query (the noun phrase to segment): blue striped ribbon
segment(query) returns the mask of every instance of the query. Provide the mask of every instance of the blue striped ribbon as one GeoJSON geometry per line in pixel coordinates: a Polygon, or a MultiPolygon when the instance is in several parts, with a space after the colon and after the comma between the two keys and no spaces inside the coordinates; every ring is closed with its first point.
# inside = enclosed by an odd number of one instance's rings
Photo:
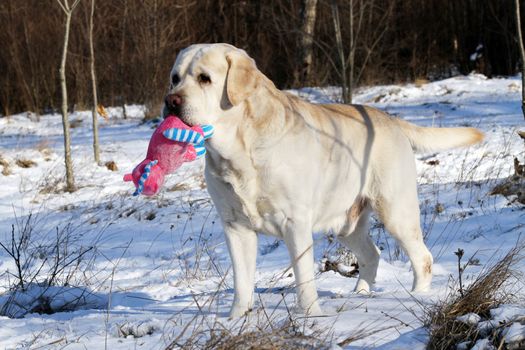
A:
{"type": "Polygon", "coordinates": [[[138,196],[143,191],[145,182],[149,176],[152,167],[158,163],[158,159],[150,162],[144,167],[144,171],[138,181],[138,185],[136,190],[133,194],[133,196],[138,196]]]}
{"type": "Polygon", "coordinates": [[[213,135],[214,127],[211,125],[202,125],[201,127],[203,131],[204,137],[204,139],[208,139],[209,138],[213,135]]]}
{"type": "Polygon", "coordinates": [[[168,139],[175,141],[187,143],[197,144],[204,141],[204,137],[196,131],[191,130],[187,129],[182,129],[172,128],[164,131],[163,134],[168,139]]]}
{"type": "Polygon", "coordinates": [[[164,131],[163,134],[168,139],[179,142],[189,143],[193,144],[196,152],[196,157],[199,158],[203,156],[206,152],[204,144],[204,141],[212,136],[215,128],[211,125],[202,125],[201,128],[203,132],[203,135],[195,131],[189,129],[171,128],[164,131]]]}

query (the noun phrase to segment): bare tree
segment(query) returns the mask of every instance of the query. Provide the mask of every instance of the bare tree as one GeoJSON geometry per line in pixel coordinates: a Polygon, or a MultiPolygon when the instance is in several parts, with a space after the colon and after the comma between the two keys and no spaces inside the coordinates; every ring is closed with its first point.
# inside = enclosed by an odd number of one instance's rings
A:
{"type": "Polygon", "coordinates": [[[338,55],[340,60],[341,68],[340,72],[341,79],[341,83],[342,95],[343,103],[350,103],[349,99],[347,79],[346,66],[346,61],[345,57],[343,44],[342,39],[341,28],[337,0],[332,0],[331,3],[332,15],[335,34],[336,43],[338,55]]]}
{"type": "MultiPolygon", "coordinates": [[[[167,71],[178,51],[192,43],[225,41],[247,50],[264,72],[281,88],[297,87],[303,79],[307,84],[328,85],[341,84],[341,65],[334,30],[331,0],[260,1],[256,0],[223,1],[165,0],[96,0],[95,26],[93,30],[98,103],[116,106],[134,103],[145,103],[153,108],[165,90],[167,71]],[[314,46],[309,54],[310,38],[314,46]]],[[[337,0],[341,35],[344,52],[349,101],[356,85],[407,81],[421,77],[440,78],[456,72],[467,73],[471,71],[470,53],[480,40],[484,41],[488,64],[495,75],[512,75],[520,59],[519,46],[517,42],[515,1],[399,0],[337,0]]],[[[55,45],[63,40],[62,24],[65,19],[50,2],[65,4],[65,0],[40,1],[0,0],[0,23],[4,24],[0,33],[0,110],[3,115],[31,110],[37,112],[60,108],[62,101],[60,91],[58,63],[62,52],[55,45]]],[[[90,1],[81,1],[73,13],[75,23],[71,25],[67,54],[68,105],[92,106],[92,90],[88,46],[90,1]]],[[[66,0],[72,5],[76,0],[66,0]]]]}
{"type": "Polygon", "coordinates": [[[347,57],[348,77],[347,79],[348,83],[347,93],[348,99],[348,103],[352,103],[353,99],[353,95],[355,74],[355,57],[357,46],[357,40],[362,28],[365,6],[363,6],[362,1],[358,1],[359,5],[359,14],[357,20],[357,29],[354,22],[354,0],[349,0],[349,37],[350,41],[348,59],[347,57]]]}
{"type": "Polygon", "coordinates": [[[340,64],[340,66],[337,70],[342,91],[341,97],[344,103],[352,103],[354,85],[360,81],[363,73],[380,42],[389,28],[390,18],[393,12],[395,0],[390,1],[386,7],[385,4],[377,5],[374,0],[349,0],[349,8],[348,35],[350,43],[347,56],[345,56],[345,49],[343,45],[343,30],[344,26],[341,21],[339,13],[339,9],[337,0],[332,0],[331,4],[333,29],[335,33],[335,45],[340,64]],[[357,7],[357,14],[353,12],[355,7],[357,7]],[[359,51],[360,54],[357,61],[356,56],[359,51]]]}
{"type": "Polygon", "coordinates": [[[317,10],[317,0],[302,0],[301,19],[301,26],[300,51],[298,56],[299,60],[296,71],[296,82],[302,84],[306,84],[310,83],[312,64],[314,33],[317,10]]]}
{"type": "Polygon", "coordinates": [[[389,29],[389,24],[391,23],[391,19],[396,1],[392,0],[381,6],[379,6],[372,0],[365,1],[359,0],[359,11],[358,22],[354,29],[354,45],[353,49],[355,52],[357,45],[357,41],[362,42],[363,57],[361,57],[361,61],[354,79],[355,83],[359,82],[365,70],[369,64],[372,56],[383,38],[389,29]],[[368,23],[364,23],[364,17],[365,13],[368,13],[368,23]]]}
{"type": "Polygon", "coordinates": [[[350,23],[349,27],[350,31],[350,41],[349,64],[349,68],[350,68],[348,80],[348,90],[349,103],[352,103],[353,97],[353,82],[354,74],[355,52],[356,48],[354,34],[354,16],[353,11],[354,5],[354,1],[350,0],[350,12],[349,19],[350,23]]]}
{"type": "Polygon", "coordinates": [[[59,71],[62,95],[62,119],[64,139],[66,178],[66,191],[71,192],[75,191],[75,188],[73,172],[71,156],[71,150],[70,131],[67,106],[68,108],[66,76],[66,65],[70,28],[72,13],[81,0],[75,0],[71,6],[68,0],[57,0],[57,2],[66,16],[64,38],[64,42],[61,62],[59,71]]]}
{"type": "Polygon", "coordinates": [[[348,76],[348,89],[349,103],[352,103],[353,99],[354,82],[356,81],[355,72],[355,59],[357,47],[358,40],[363,27],[363,20],[365,12],[365,7],[362,0],[358,0],[357,3],[359,5],[357,19],[357,26],[354,20],[354,0],[350,0],[349,3],[350,8],[349,11],[349,28],[350,44],[348,58],[348,65],[349,69],[348,76]]]}
{"type": "Polygon", "coordinates": [[[99,142],[98,129],[98,121],[97,108],[98,104],[97,97],[97,88],[96,81],[95,62],[94,47],[93,38],[94,20],[95,0],[91,0],[91,9],[89,23],[89,37],[90,59],[90,66],[93,98],[92,115],[93,141],[94,160],[98,165],[100,162],[99,142]]]}
{"type": "Polygon", "coordinates": [[[521,27],[520,8],[519,0],[515,0],[516,21],[518,37],[519,45],[520,51],[519,49],[521,60],[522,85],[522,112],[525,119],[525,50],[523,40],[521,27]]]}
{"type": "MultiPolygon", "coordinates": [[[[522,87],[522,113],[525,119],[525,49],[523,41],[521,26],[520,5],[519,0],[515,0],[516,21],[518,37],[519,45],[519,51],[521,59],[521,65],[522,87]]],[[[518,135],[525,141],[525,131],[518,131],[518,135]]],[[[517,159],[515,157],[515,167],[517,170],[516,165],[517,159]]],[[[519,161],[517,165],[519,166],[519,161]]],[[[516,170],[516,174],[518,173],[516,170]]]]}

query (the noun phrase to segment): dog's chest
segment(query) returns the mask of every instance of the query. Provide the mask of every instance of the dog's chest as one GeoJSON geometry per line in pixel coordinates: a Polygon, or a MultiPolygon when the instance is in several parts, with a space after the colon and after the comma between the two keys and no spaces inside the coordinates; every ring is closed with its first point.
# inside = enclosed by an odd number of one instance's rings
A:
{"type": "Polygon", "coordinates": [[[281,236],[281,224],[285,222],[286,216],[277,199],[279,196],[277,188],[277,179],[274,178],[272,173],[263,169],[257,169],[252,166],[246,166],[242,168],[234,167],[232,163],[222,162],[221,166],[209,171],[210,175],[217,181],[210,181],[209,186],[218,187],[211,190],[210,193],[216,192],[221,198],[213,198],[224,221],[228,222],[233,221],[237,222],[242,221],[254,230],[277,236],[281,236]]]}

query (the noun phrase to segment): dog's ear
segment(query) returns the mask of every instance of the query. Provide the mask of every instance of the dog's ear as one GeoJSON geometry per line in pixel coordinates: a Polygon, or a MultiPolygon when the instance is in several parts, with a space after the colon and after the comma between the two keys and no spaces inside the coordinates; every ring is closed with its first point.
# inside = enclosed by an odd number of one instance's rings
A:
{"type": "Polygon", "coordinates": [[[233,51],[226,54],[226,59],[228,63],[228,70],[226,82],[226,91],[228,99],[233,106],[237,105],[249,97],[257,88],[259,81],[259,73],[256,67],[254,60],[247,55],[236,51],[233,51]]]}

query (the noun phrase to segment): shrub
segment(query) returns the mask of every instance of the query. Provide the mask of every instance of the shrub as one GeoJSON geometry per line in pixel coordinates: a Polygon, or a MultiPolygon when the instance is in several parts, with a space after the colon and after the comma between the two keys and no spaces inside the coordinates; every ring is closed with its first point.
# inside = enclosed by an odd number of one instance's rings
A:
{"type": "MultiPolygon", "coordinates": [[[[519,245],[512,249],[500,260],[488,268],[482,271],[470,285],[465,288],[461,286],[455,286],[443,301],[432,306],[427,312],[425,323],[431,333],[427,349],[455,349],[461,343],[475,343],[481,339],[478,322],[470,322],[471,317],[465,317],[475,315],[485,319],[490,317],[490,310],[511,301],[512,295],[508,289],[512,280],[517,280],[517,272],[513,270],[518,262],[523,259],[522,251],[524,245],[519,245]]],[[[460,267],[459,274],[460,280],[464,269],[460,267]]],[[[459,261],[461,257],[457,253],[459,261]]],[[[498,347],[499,343],[494,345],[498,347]]]]}
{"type": "Polygon", "coordinates": [[[17,318],[22,317],[29,313],[44,313],[48,314],[61,311],[69,311],[81,308],[95,308],[106,304],[102,297],[93,293],[86,288],[77,288],[73,286],[81,281],[78,276],[83,275],[76,272],[85,271],[95,261],[94,246],[83,246],[78,243],[78,239],[81,235],[75,233],[71,225],[67,224],[61,228],[57,227],[54,235],[38,232],[36,225],[40,222],[30,213],[25,219],[12,226],[10,236],[6,242],[0,242],[0,247],[11,259],[14,270],[6,270],[8,284],[6,288],[7,292],[0,296],[0,315],[17,318]]]}

